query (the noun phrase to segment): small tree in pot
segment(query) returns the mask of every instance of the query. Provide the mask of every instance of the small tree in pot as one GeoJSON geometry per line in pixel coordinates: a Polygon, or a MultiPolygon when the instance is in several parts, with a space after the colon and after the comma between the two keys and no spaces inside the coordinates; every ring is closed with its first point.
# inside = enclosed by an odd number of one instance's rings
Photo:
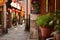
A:
{"type": "Polygon", "coordinates": [[[53,26],[54,22],[54,15],[51,13],[47,13],[49,14],[42,15],[37,18],[36,22],[39,27],[39,30],[41,30],[41,33],[42,37],[47,38],[45,37],[49,37],[51,33],[53,28],[54,28],[54,24],[53,26]]]}

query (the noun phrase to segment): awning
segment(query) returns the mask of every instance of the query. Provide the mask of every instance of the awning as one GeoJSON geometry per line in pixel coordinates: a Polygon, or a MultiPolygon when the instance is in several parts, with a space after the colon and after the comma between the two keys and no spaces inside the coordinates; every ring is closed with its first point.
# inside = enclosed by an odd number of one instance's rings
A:
{"type": "Polygon", "coordinates": [[[18,3],[11,2],[10,6],[11,4],[11,6],[20,10],[21,8],[18,3]]]}

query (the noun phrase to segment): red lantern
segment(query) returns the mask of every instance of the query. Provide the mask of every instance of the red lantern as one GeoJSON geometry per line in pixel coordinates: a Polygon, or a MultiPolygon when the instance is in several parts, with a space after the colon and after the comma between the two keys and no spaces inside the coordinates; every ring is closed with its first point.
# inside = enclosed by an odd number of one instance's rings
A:
{"type": "Polygon", "coordinates": [[[20,12],[19,9],[18,12],[20,12]]]}
{"type": "Polygon", "coordinates": [[[7,8],[7,11],[10,12],[10,8],[7,8]]]}
{"type": "Polygon", "coordinates": [[[15,9],[13,7],[12,12],[15,12],[15,9]]]}
{"type": "Polygon", "coordinates": [[[18,10],[15,11],[18,12],[18,10]]]}
{"type": "Polygon", "coordinates": [[[14,0],[14,2],[15,4],[17,0],[14,0]]]}
{"type": "Polygon", "coordinates": [[[12,2],[16,3],[17,0],[12,0],[12,2]]]}

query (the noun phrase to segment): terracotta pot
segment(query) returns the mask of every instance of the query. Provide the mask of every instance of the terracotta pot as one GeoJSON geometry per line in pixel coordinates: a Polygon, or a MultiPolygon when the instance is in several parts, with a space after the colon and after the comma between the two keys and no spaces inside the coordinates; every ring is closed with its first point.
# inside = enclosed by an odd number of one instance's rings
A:
{"type": "Polygon", "coordinates": [[[51,32],[52,32],[52,28],[49,28],[45,27],[47,28],[43,27],[39,27],[40,32],[41,31],[40,35],[41,33],[41,36],[45,38],[50,36],[51,32]]]}
{"type": "Polygon", "coordinates": [[[54,37],[55,40],[60,40],[60,34],[55,34],[54,37]]]}

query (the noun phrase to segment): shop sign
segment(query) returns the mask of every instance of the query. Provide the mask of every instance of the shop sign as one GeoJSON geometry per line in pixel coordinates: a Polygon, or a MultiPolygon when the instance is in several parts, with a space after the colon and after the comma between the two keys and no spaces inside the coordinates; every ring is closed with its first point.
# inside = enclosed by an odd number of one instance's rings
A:
{"type": "Polygon", "coordinates": [[[2,5],[6,3],[6,0],[0,0],[0,5],[2,5]]]}
{"type": "Polygon", "coordinates": [[[16,8],[17,7],[17,3],[11,2],[11,6],[16,8]]]}
{"type": "Polygon", "coordinates": [[[18,3],[11,2],[11,6],[18,9],[21,9],[18,3]]]}

